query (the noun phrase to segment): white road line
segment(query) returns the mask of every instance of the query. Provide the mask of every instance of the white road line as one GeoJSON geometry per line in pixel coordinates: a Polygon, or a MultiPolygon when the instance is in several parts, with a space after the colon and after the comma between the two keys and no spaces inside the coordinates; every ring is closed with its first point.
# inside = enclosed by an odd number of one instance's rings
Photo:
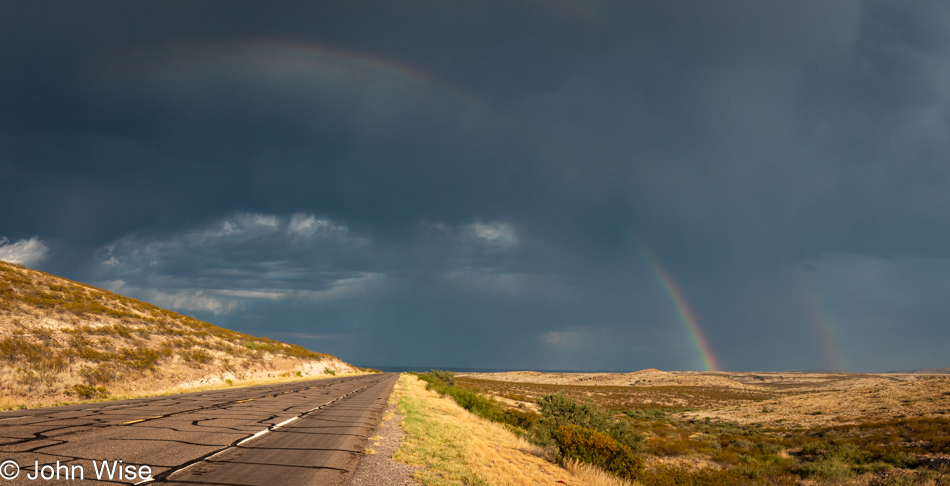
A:
{"type": "Polygon", "coordinates": [[[296,416],[275,425],[270,429],[272,430],[292,422],[299,419],[301,417],[297,416],[296,416]]]}
{"type": "MultiPolygon", "coordinates": [[[[285,425],[297,420],[309,413],[322,408],[347,397],[369,387],[371,385],[366,385],[343,395],[331,401],[290,418],[280,423],[258,432],[251,436],[237,443],[233,446],[226,447],[216,453],[201,460],[195,462],[181,469],[172,472],[165,477],[166,480],[189,469],[193,466],[207,461],[234,448],[254,439],[266,434],[271,431],[285,425]]],[[[154,481],[153,479],[149,479],[134,484],[139,485],[154,481]]]]}
{"type": "Polygon", "coordinates": [[[265,429],[237,443],[236,445],[239,446],[245,443],[263,435],[271,431],[269,429],[265,429]]]}

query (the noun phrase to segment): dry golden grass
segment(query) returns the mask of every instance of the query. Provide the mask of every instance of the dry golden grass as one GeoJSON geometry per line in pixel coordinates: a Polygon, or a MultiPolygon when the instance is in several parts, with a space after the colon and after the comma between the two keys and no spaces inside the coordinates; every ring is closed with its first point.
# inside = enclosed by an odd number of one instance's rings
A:
{"type": "Polygon", "coordinates": [[[0,409],[45,406],[81,401],[144,396],[229,387],[236,384],[322,377],[357,370],[335,357],[307,350],[301,347],[236,332],[101,289],[6,262],[0,264],[0,409]]]}
{"type": "Polygon", "coordinates": [[[441,398],[434,392],[426,390],[423,382],[410,375],[402,375],[396,387],[399,409],[404,418],[402,424],[407,434],[402,446],[394,455],[395,459],[409,464],[425,466],[415,477],[427,485],[486,485],[505,486],[547,484],[606,486],[632,486],[626,482],[586,465],[568,464],[565,470],[550,461],[548,452],[518,437],[503,426],[475,416],[461,408],[449,397],[441,398]]]}
{"type": "Polygon", "coordinates": [[[713,410],[702,410],[683,414],[683,418],[702,419],[708,417],[742,424],[759,423],[774,427],[786,427],[790,426],[813,427],[871,422],[910,417],[922,417],[929,418],[950,416],[950,376],[924,376],[909,382],[882,382],[868,387],[808,393],[713,410]]]}

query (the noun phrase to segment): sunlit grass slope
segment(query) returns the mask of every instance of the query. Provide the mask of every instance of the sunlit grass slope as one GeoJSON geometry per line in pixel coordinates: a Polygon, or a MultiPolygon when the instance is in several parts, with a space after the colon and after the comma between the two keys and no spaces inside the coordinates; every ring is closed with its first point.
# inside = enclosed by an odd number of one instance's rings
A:
{"type": "Polygon", "coordinates": [[[441,397],[434,391],[426,390],[425,383],[413,376],[403,374],[396,387],[399,410],[403,417],[402,425],[407,434],[402,446],[394,456],[395,460],[424,467],[415,476],[426,485],[492,485],[496,486],[550,484],[601,486],[627,486],[631,484],[590,466],[569,461],[564,469],[554,463],[551,452],[530,443],[502,425],[476,416],[463,409],[449,396],[441,397]]]}
{"type": "Polygon", "coordinates": [[[252,336],[227,329],[101,289],[0,260],[0,408],[41,405],[119,395],[133,395],[256,379],[320,375],[357,370],[335,357],[266,338],[252,336]]]}

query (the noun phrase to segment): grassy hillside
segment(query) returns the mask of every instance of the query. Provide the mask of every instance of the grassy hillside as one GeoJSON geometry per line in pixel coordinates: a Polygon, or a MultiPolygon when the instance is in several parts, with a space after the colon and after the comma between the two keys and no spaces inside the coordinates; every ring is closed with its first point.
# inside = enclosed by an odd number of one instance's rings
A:
{"type": "Polygon", "coordinates": [[[314,352],[298,346],[232,331],[137,300],[21,266],[0,261],[0,408],[40,405],[121,394],[143,394],[176,388],[253,379],[316,375],[356,371],[353,367],[330,355],[314,352]]]}

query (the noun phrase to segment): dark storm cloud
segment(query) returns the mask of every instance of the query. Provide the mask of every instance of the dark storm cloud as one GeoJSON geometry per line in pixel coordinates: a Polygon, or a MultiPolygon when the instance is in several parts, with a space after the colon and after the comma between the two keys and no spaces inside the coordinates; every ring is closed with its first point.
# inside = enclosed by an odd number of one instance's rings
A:
{"type": "Polygon", "coordinates": [[[832,2],[491,2],[469,7],[435,2],[334,4],[297,3],[24,4],[8,6],[0,24],[0,190],[3,194],[0,256],[29,260],[44,270],[101,285],[242,330],[280,337],[367,364],[605,369],[700,368],[704,362],[657,271],[671,276],[723,366],[732,369],[849,368],[873,370],[946,366],[939,351],[949,336],[939,326],[950,313],[940,296],[946,285],[950,163],[947,75],[950,71],[949,10],[940,3],[832,2]]]}

